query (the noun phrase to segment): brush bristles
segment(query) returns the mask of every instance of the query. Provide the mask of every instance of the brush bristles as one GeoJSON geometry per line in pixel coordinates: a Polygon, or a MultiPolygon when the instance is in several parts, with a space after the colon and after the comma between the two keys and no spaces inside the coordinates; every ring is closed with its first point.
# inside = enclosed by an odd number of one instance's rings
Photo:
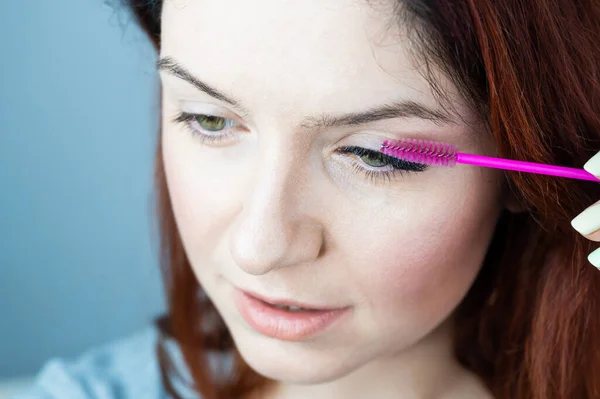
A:
{"type": "Polygon", "coordinates": [[[399,140],[385,140],[381,147],[381,152],[388,155],[411,162],[430,165],[451,167],[455,165],[456,161],[456,150],[453,145],[446,143],[413,139],[403,139],[399,140]]]}

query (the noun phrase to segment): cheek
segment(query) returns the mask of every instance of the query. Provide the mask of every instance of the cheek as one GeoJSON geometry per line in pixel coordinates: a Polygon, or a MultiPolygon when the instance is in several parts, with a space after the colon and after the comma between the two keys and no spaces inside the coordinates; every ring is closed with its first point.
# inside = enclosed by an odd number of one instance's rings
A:
{"type": "Polygon", "coordinates": [[[357,266],[352,272],[363,299],[368,305],[374,328],[381,330],[382,325],[387,326],[387,331],[398,333],[400,330],[415,331],[432,328],[446,318],[467,292],[479,270],[494,230],[500,208],[494,206],[495,202],[484,202],[481,198],[467,199],[461,197],[443,196],[445,202],[441,203],[432,196],[429,202],[422,200],[419,209],[406,209],[389,219],[371,220],[371,225],[378,224],[372,231],[361,231],[361,238],[355,240],[368,243],[366,248],[363,244],[360,251],[354,253],[352,264],[357,266]],[[365,238],[365,233],[369,233],[370,240],[365,238]],[[368,264],[367,268],[360,267],[368,264]]]}
{"type": "Polygon", "coordinates": [[[236,173],[239,179],[239,171],[235,172],[220,166],[224,163],[218,161],[210,152],[178,130],[164,126],[162,139],[164,167],[170,198],[175,219],[186,253],[190,258],[190,262],[194,265],[206,264],[208,257],[230,222],[230,219],[236,212],[241,184],[237,184],[236,173]]]}

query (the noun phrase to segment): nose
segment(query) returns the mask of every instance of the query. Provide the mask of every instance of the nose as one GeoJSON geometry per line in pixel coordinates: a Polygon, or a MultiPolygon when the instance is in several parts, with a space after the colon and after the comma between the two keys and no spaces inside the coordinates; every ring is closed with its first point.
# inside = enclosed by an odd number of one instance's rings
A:
{"type": "Polygon", "coordinates": [[[320,254],[323,243],[323,226],[310,213],[311,196],[317,194],[311,191],[307,184],[308,180],[302,171],[289,162],[266,157],[262,157],[262,161],[253,174],[253,186],[248,190],[241,209],[234,222],[230,239],[230,252],[237,265],[245,272],[254,275],[261,275],[278,268],[288,267],[316,259],[320,254]]]}

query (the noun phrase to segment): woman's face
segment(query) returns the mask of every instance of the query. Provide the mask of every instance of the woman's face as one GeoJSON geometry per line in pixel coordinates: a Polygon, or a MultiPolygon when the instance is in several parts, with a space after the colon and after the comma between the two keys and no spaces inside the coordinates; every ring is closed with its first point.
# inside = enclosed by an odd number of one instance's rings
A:
{"type": "Polygon", "coordinates": [[[335,379],[372,362],[395,356],[439,330],[469,289],[480,267],[504,203],[500,171],[461,165],[451,168],[429,167],[425,172],[395,170],[371,154],[352,154],[351,146],[376,151],[384,138],[412,138],[444,141],[457,145],[461,151],[492,155],[495,150],[488,133],[464,122],[475,119],[448,80],[441,78],[460,116],[445,115],[415,60],[409,56],[410,42],[395,25],[391,12],[354,0],[261,1],[223,0],[166,0],[162,15],[163,151],[165,170],[175,218],[188,256],[198,280],[223,317],[243,357],[254,369],[274,379],[310,383],[335,379]],[[343,310],[332,312],[340,317],[322,325],[311,316],[290,314],[286,324],[254,307],[263,323],[272,324],[268,334],[248,321],[237,306],[239,288],[269,298],[343,310]],[[344,115],[369,111],[387,105],[386,109],[361,119],[344,115]],[[184,69],[197,79],[196,86],[184,78],[184,69]],[[187,114],[213,115],[204,118],[187,114]]]}

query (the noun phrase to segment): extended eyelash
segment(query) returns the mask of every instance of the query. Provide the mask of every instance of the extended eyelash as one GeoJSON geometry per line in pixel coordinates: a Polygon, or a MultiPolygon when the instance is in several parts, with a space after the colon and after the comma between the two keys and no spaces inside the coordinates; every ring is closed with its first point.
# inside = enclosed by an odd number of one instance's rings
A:
{"type": "Polygon", "coordinates": [[[356,146],[340,147],[337,152],[344,154],[352,154],[358,157],[368,155],[375,159],[392,166],[393,170],[382,171],[378,171],[367,169],[356,162],[353,163],[353,168],[358,172],[362,173],[369,179],[374,182],[378,178],[382,178],[390,182],[393,177],[401,176],[406,172],[420,172],[424,171],[429,167],[426,165],[407,161],[386,155],[380,152],[356,146]]]}
{"type": "Polygon", "coordinates": [[[229,138],[229,134],[225,133],[226,134],[211,135],[202,133],[193,128],[190,124],[195,121],[198,116],[211,116],[213,115],[201,114],[196,114],[184,112],[180,112],[179,114],[175,116],[172,120],[173,123],[181,124],[183,126],[191,133],[194,138],[198,140],[202,143],[206,142],[217,143],[227,140],[229,138]]]}

